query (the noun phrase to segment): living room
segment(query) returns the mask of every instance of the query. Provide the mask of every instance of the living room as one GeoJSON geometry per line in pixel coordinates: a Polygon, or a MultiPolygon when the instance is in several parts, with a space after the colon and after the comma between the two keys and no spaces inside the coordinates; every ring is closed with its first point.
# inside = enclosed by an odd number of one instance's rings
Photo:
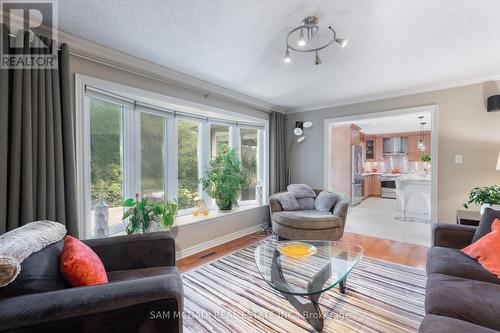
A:
{"type": "MultiPolygon", "coordinates": [[[[500,28],[498,1],[287,1],[150,1],[125,3],[121,1],[1,1],[2,35],[0,138],[0,332],[82,331],[184,332],[500,332],[500,304],[499,236],[500,116],[500,44],[491,41],[500,28]],[[422,169],[407,169],[432,182],[410,193],[428,207],[420,224],[431,230],[427,243],[413,241],[395,228],[385,234],[364,232],[359,226],[379,219],[373,213],[359,214],[364,204],[353,200],[351,154],[340,169],[332,168],[331,128],[340,123],[361,128],[346,146],[359,145],[365,154],[360,175],[372,186],[364,201],[379,206],[376,175],[403,169],[393,161],[405,150],[392,151],[382,159],[365,153],[377,144],[405,142],[418,152],[422,169]],[[373,128],[373,117],[400,116],[411,114],[412,128],[396,123],[397,131],[373,128]],[[349,186],[343,191],[330,181],[336,175],[349,186]]],[[[405,214],[405,228],[414,229],[415,222],[405,214]]]]}

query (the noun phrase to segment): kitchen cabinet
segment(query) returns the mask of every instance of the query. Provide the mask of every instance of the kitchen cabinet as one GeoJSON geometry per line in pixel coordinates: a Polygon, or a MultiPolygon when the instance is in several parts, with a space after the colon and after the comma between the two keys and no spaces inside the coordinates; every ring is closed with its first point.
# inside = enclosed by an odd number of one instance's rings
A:
{"type": "Polygon", "coordinates": [[[427,149],[423,152],[418,149],[418,143],[420,138],[419,134],[413,134],[408,136],[408,161],[421,161],[421,158],[424,153],[431,155],[431,136],[430,131],[425,131],[424,134],[424,141],[426,148],[427,149]]]}
{"type": "Polygon", "coordinates": [[[383,138],[381,137],[376,137],[375,142],[375,161],[379,162],[383,162],[383,138]]]}
{"type": "Polygon", "coordinates": [[[381,196],[381,175],[372,174],[370,175],[366,175],[363,177],[364,185],[363,197],[366,198],[372,196],[381,196]]]}
{"type": "Polygon", "coordinates": [[[376,161],[375,156],[375,137],[373,136],[365,136],[365,147],[364,151],[365,155],[365,161],[368,162],[374,162],[376,161]]]}

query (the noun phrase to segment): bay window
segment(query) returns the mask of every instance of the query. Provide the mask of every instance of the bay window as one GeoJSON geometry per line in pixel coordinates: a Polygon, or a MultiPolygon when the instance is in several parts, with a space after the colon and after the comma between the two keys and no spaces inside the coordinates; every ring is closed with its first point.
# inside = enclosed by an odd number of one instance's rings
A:
{"type": "Polygon", "coordinates": [[[152,200],[177,200],[180,215],[189,213],[201,198],[211,210],[216,208],[215,202],[204,193],[198,181],[203,176],[210,160],[216,157],[218,150],[224,145],[229,145],[237,150],[241,158],[241,164],[248,181],[238,201],[240,205],[257,203],[259,185],[264,185],[264,160],[265,152],[263,143],[265,124],[243,124],[232,119],[214,118],[212,113],[208,116],[203,116],[203,110],[198,114],[192,114],[150,104],[151,100],[141,101],[83,84],[81,97],[83,113],[77,120],[80,133],[77,142],[79,149],[79,162],[82,168],[79,178],[82,201],[81,211],[83,234],[87,237],[94,237],[96,207],[107,209],[109,234],[125,231],[126,222],[121,220],[124,209],[122,205],[124,199],[133,197],[137,193],[152,200]]]}

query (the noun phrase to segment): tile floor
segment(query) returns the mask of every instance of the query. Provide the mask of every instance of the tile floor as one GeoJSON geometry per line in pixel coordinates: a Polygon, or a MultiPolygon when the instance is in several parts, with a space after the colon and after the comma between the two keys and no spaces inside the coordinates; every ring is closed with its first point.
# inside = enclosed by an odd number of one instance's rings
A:
{"type": "Polygon", "coordinates": [[[358,205],[349,209],[345,231],[369,236],[399,241],[406,242],[419,245],[430,246],[431,238],[431,225],[427,223],[401,221],[394,218],[396,211],[396,200],[390,199],[370,197],[366,199],[358,205]]]}

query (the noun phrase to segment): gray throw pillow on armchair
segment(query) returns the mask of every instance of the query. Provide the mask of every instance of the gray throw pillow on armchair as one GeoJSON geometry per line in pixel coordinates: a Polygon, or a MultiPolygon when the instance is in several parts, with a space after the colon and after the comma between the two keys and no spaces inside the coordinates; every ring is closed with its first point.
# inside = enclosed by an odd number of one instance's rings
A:
{"type": "Polygon", "coordinates": [[[293,194],[288,192],[282,192],[284,193],[277,194],[276,197],[280,203],[283,209],[283,210],[288,211],[298,210],[299,208],[299,204],[297,200],[293,194]]]}
{"type": "Polygon", "coordinates": [[[491,227],[495,219],[500,219],[500,211],[498,210],[494,210],[490,208],[486,208],[483,213],[483,214],[480,219],[479,225],[474,234],[472,242],[474,243],[482,237],[490,232],[491,232],[491,227]]]}
{"type": "Polygon", "coordinates": [[[299,198],[301,199],[297,199],[297,201],[299,205],[299,210],[315,210],[315,202],[314,198],[299,198]]]}
{"type": "Polygon", "coordinates": [[[309,185],[305,184],[291,184],[287,186],[287,191],[291,193],[295,196],[296,199],[307,198],[314,198],[316,197],[316,193],[314,191],[309,185]]]}
{"type": "Polygon", "coordinates": [[[331,192],[325,191],[321,191],[318,195],[315,200],[315,206],[316,210],[324,212],[328,212],[331,210],[337,199],[337,195],[331,192]]]}

